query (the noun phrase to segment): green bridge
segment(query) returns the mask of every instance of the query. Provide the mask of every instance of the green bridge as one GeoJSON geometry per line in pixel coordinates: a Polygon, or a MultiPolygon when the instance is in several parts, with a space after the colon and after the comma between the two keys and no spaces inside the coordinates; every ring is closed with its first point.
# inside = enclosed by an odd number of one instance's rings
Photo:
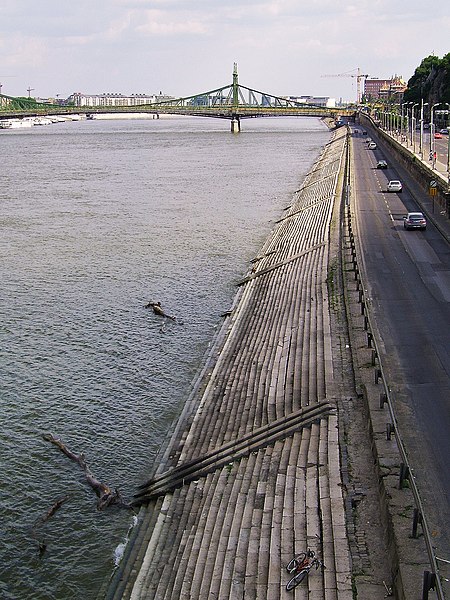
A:
{"type": "Polygon", "coordinates": [[[232,84],[191,96],[179,98],[157,103],[128,106],[103,106],[99,107],[81,106],[66,106],[43,103],[38,103],[34,98],[17,98],[0,95],[0,118],[6,118],[31,116],[58,115],[81,113],[89,115],[109,113],[147,113],[156,115],[169,114],[208,117],[227,119],[231,120],[231,131],[240,131],[240,120],[246,118],[290,116],[328,117],[336,120],[341,117],[353,117],[356,112],[356,108],[330,108],[301,103],[287,98],[276,96],[240,85],[238,81],[237,64],[234,63],[233,80],[232,84]]]}

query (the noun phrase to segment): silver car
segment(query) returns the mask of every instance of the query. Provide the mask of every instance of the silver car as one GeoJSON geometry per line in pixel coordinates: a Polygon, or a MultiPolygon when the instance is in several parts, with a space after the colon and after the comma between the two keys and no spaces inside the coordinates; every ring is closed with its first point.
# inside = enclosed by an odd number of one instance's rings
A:
{"type": "Polygon", "coordinates": [[[404,228],[407,230],[415,229],[426,230],[427,224],[426,220],[422,212],[409,212],[404,218],[404,228]]]}
{"type": "Polygon", "coordinates": [[[396,192],[401,193],[402,191],[402,183],[398,180],[390,180],[387,185],[387,192],[396,192]]]}

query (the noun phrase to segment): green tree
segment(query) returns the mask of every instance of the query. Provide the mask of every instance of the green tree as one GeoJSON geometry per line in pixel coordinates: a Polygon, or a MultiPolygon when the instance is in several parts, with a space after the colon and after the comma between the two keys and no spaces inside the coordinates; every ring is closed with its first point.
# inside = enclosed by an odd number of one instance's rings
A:
{"type": "Polygon", "coordinates": [[[440,102],[450,102],[450,52],[441,59],[437,56],[431,55],[423,59],[420,65],[416,69],[414,74],[408,82],[408,88],[405,92],[404,97],[404,102],[420,102],[422,99],[430,105],[440,102]]]}

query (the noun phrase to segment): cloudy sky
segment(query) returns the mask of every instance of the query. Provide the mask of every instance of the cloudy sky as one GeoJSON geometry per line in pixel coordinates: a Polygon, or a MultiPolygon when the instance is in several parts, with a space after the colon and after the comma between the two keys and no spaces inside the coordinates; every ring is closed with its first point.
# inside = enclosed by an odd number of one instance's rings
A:
{"type": "Polygon", "coordinates": [[[356,98],[356,77],[323,77],[332,74],[356,74],[358,68],[370,77],[387,78],[398,73],[407,81],[423,58],[433,53],[440,57],[450,51],[450,14],[448,0],[436,0],[429,4],[421,0],[206,0],[0,0],[0,80],[3,94],[28,96],[27,88],[33,88],[32,95],[40,97],[55,96],[66,97],[74,92],[94,93],[164,93],[177,96],[188,96],[231,84],[233,63],[238,62],[239,82],[245,86],[275,95],[325,95],[352,101],[356,98]]]}

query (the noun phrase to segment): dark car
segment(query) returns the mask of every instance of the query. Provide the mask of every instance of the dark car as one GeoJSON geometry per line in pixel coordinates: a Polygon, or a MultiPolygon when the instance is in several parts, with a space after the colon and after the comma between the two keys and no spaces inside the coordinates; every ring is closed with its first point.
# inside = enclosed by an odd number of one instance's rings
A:
{"type": "Polygon", "coordinates": [[[404,218],[404,228],[407,230],[413,229],[417,229],[426,230],[427,223],[423,213],[419,212],[410,212],[404,218]]]}
{"type": "Polygon", "coordinates": [[[384,160],[379,160],[377,164],[377,169],[387,169],[388,167],[387,162],[384,160]]]}

